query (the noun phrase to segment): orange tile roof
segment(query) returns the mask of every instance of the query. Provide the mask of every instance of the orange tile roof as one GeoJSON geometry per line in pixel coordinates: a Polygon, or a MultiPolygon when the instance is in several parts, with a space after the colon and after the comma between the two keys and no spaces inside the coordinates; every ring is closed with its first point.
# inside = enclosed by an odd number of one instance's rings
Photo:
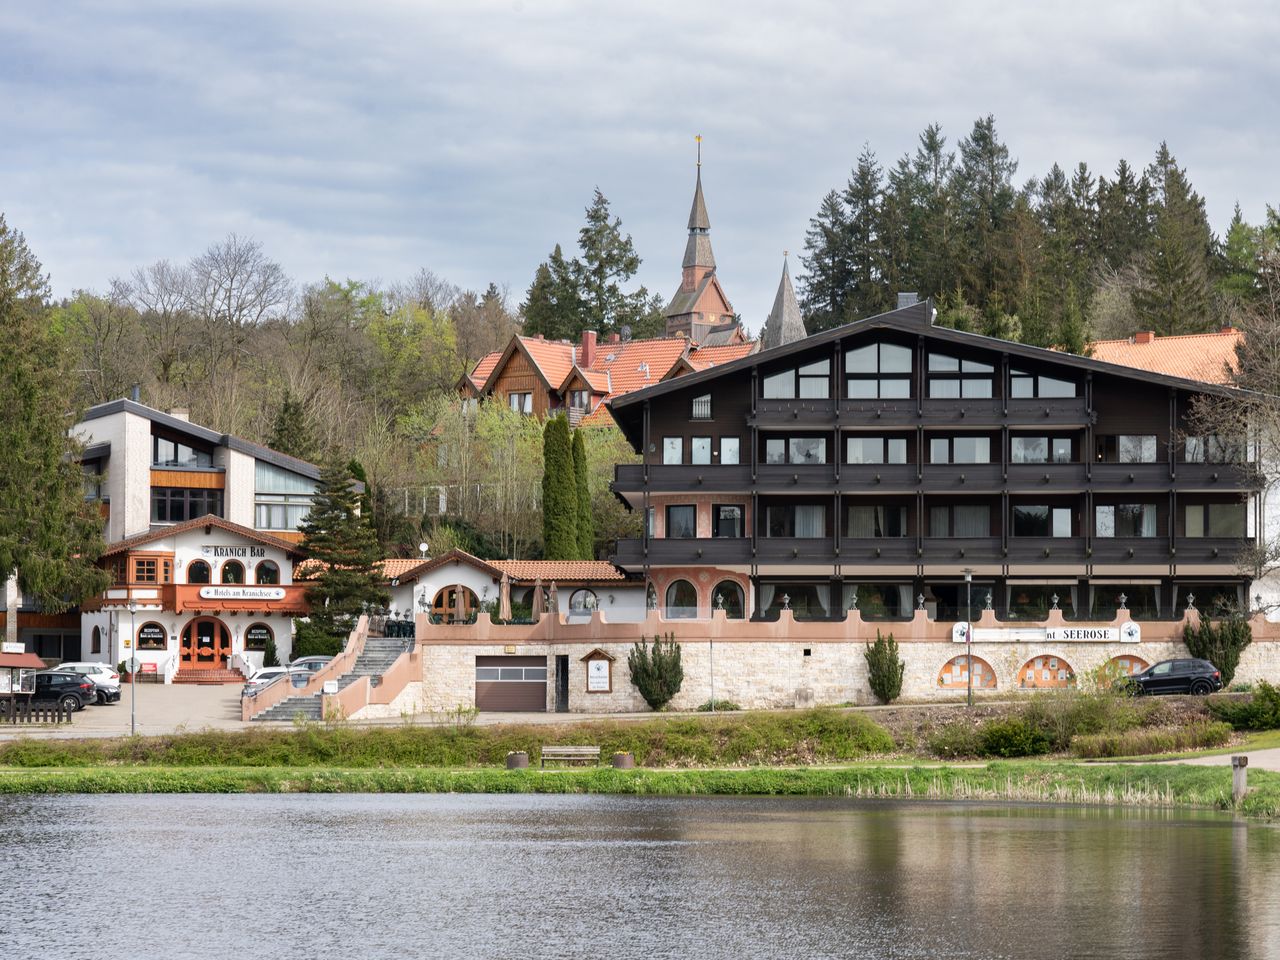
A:
{"type": "Polygon", "coordinates": [[[1159,337],[1143,333],[1128,339],[1096,341],[1089,345],[1088,352],[1093,359],[1175,377],[1217,384],[1231,383],[1231,375],[1237,368],[1236,346],[1243,340],[1243,334],[1238,330],[1227,328],[1213,333],[1159,337]]]}
{"type": "Polygon", "coordinates": [[[421,558],[389,558],[381,561],[384,578],[390,580],[398,577],[405,572],[419,565],[423,562],[421,558]]]}
{"type": "Polygon", "coordinates": [[[486,561],[492,566],[508,574],[513,580],[530,581],[541,579],[545,582],[566,580],[575,581],[620,581],[627,578],[609,561],[496,560],[486,561]]]}
{"type": "Polygon", "coordinates": [[[592,412],[581,418],[578,424],[579,427],[605,427],[617,425],[605,403],[601,402],[592,412]]]}
{"type": "Polygon", "coordinates": [[[270,534],[243,526],[214,515],[210,514],[183,522],[164,526],[158,526],[144,533],[135,535],[108,545],[101,556],[109,556],[202,527],[213,527],[284,551],[288,554],[298,557],[304,556],[299,544],[284,540],[270,534]]]}
{"type": "Polygon", "coordinates": [[[750,355],[756,351],[758,343],[754,341],[749,341],[742,343],[698,348],[692,351],[689,357],[690,364],[697,370],[701,370],[720,365],[750,355]]]}
{"type": "Polygon", "coordinates": [[[689,342],[683,338],[660,338],[599,345],[593,370],[609,373],[613,396],[628,393],[660,382],[684,354],[689,342]]]}
{"type": "Polygon", "coordinates": [[[482,388],[502,355],[503,351],[495,351],[484,356],[479,360],[469,376],[477,388],[482,388]]]}
{"type": "Polygon", "coordinates": [[[564,381],[573,367],[575,350],[572,344],[566,341],[550,341],[523,336],[518,339],[536,366],[541,370],[542,374],[553,389],[557,389],[564,381]]]}

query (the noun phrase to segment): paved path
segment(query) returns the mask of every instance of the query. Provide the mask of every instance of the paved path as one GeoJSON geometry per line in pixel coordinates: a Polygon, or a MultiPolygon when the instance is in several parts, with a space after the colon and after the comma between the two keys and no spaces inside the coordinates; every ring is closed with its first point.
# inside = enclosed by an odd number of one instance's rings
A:
{"type": "Polygon", "coordinates": [[[0,724],[0,739],[7,740],[25,737],[42,738],[70,738],[127,736],[130,732],[130,699],[136,693],[136,731],[142,735],[160,735],[209,729],[243,729],[248,725],[240,720],[240,684],[198,685],[125,684],[120,702],[106,705],[90,705],[75,714],[71,725],[23,729],[23,725],[0,724]]]}
{"type": "MultiPolygon", "coordinates": [[[[1280,772],[1280,748],[1267,748],[1265,749],[1246,750],[1242,753],[1249,758],[1249,768],[1280,772]]],[[[1231,755],[1241,755],[1241,751],[1234,751],[1228,754],[1202,756],[1173,762],[1195,765],[1218,766],[1231,766],[1231,755]]]]}

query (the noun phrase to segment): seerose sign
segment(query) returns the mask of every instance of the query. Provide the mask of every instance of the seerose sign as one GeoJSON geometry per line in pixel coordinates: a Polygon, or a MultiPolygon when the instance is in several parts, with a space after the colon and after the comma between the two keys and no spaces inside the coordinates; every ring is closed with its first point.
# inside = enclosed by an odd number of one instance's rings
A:
{"type": "MultiPolygon", "coordinates": [[[[1131,621],[1119,627],[1087,626],[1068,626],[1041,628],[1033,627],[973,628],[973,642],[1044,642],[1057,643],[1100,642],[1104,643],[1129,642],[1141,642],[1141,625],[1131,621]]],[[[958,623],[953,627],[952,638],[954,642],[964,642],[964,623],[958,623]]]]}
{"type": "Polygon", "coordinates": [[[202,599],[225,600],[282,600],[285,596],[284,587],[274,586],[232,585],[207,585],[200,588],[199,595],[202,599]]]}

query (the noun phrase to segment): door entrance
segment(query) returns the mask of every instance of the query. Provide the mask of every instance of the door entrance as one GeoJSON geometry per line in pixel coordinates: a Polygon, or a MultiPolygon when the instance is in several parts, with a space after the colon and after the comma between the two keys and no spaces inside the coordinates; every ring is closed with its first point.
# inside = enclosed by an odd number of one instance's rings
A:
{"type": "Polygon", "coordinates": [[[231,646],[229,631],[226,626],[217,620],[209,618],[201,618],[188,623],[182,632],[180,654],[182,668],[188,670],[217,669],[225,669],[230,658],[231,646]]]}
{"type": "Polygon", "coordinates": [[[569,659],[567,655],[557,655],[555,669],[555,712],[567,712],[569,708],[568,704],[569,692],[569,659]]]}

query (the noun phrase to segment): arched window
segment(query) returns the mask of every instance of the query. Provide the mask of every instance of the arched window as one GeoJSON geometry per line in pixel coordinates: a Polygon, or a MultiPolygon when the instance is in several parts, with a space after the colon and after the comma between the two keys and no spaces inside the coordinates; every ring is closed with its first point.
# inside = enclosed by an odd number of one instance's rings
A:
{"type": "Polygon", "coordinates": [[[223,563],[221,567],[221,582],[224,584],[243,584],[245,581],[245,574],[243,565],[239,561],[231,560],[223,563]]]}
{"type": "Polygon", "coordinates": [[[265,560],[258,563],[255,569],[255,582],[260,585],[278,585],[280,582],[280,574],[278,566],[273,561],[265,560]]]}
{"type": "Polygon", "coordinates": [[[569,599],[569,613],[574,614],[590,615],[599,605],[597,596],[593,590],[581,588],[572,593],[569,599]]]}
{"type": "Polygon", "coordinates": [[[1046,654],[1028,660],[1019,671],[1017,676],[1018,686],[1022,688],[1069,687],[1075,683],[1075,671],[1065,659],[1046,654]]]}
{"type": "Polygon", "coordinates": [[[745,606],[743,590],[737,582],[729,580],[719,582],[712,592],[712,603],[713,609],[723,609],[728,619],[743,619],[745,606]]]}
{"type": "Polygon", "coordinates": [[[138,627],[137,631],[136,642],[137,649],[146,650],[163,650],[167,649],[168,632],[163,625],[155,622],[147,622],[138,627]]]}
{"type": "Polygon", "coordinates": [[[698,614],[698,599],[696,590],[691,582],[681,579],[672,582],[668,587],[666,593],[666,606],[665,615],[668,619],[683,618],[696,618],[698,614]]]}
{"type": "Polygon", "coordinates": [[[245,650],[266,651],[268,643],[273,641],[273,632],[267,624],[261,623],[254,623],[245,630],[244,637],[245,650]]]}
{"type": "Polygon", "coordinates": [[[478,608],[478,600],[474,592],[464,586],[457,585],[444,588],[437,593],[433,602],[432,611],[439,622],[450,623],[467,623],[473,620],[478,608]]]}
{"type": "MultiPolygon", "coordinates": [[[[937,679],[937,686],[946,689],[967,689],[969,685],[969,658],[963,655],[950,659],[942,668],[937,679]]],[[[974,689],[996,690],[997,684],[996,676],[989,663],[979,657],[972,657],[972,685],[974,689]]]]}
{"type": "Polygon", "coordinates": [[[98,626],[94,626],[91,635],[91,654],[101,654],[102,639],[101,628],[98,626]]]}
{"type": "Polygon", "coordinates": [[[211,572],[209,564],[201,560],[197,560],[189,563],[187,570],[187,582],[190,584],[209,584],[211,581],[211,572]]]}

